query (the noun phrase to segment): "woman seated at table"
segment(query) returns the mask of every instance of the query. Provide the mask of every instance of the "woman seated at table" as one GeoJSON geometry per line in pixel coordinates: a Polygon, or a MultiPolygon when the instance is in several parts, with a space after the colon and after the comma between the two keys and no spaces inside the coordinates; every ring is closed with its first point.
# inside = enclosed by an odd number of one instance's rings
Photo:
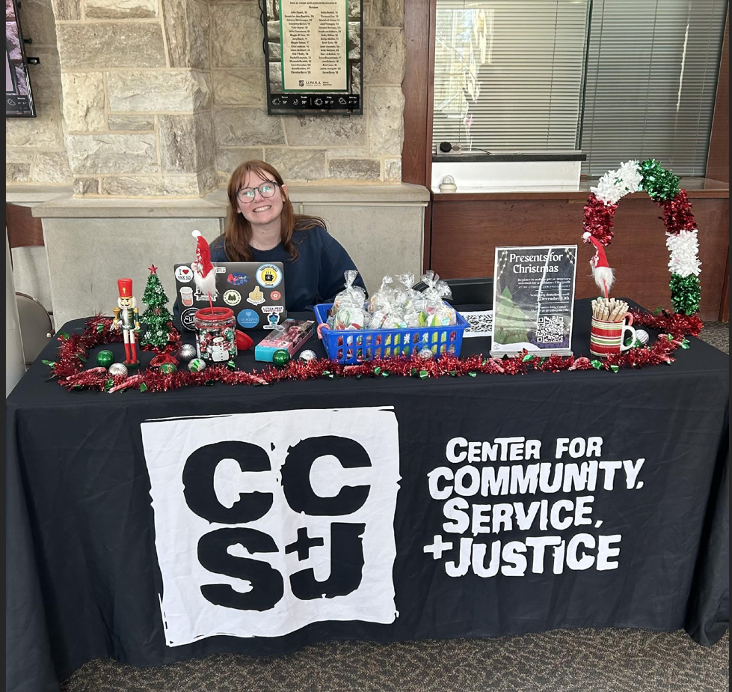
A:
{"type": "MultiPolygon", "coordinates": [[[[346,250],[328,233],[325,222],[320,218],[295,214],[282,178],[274,167],[262,161],[252,160],[240,165],[232,174],[228,186],[229,206],[224,234],[210,244],[211,262],[284,262],[286,310],[296,312],[310,309],[317,303],[330,302],[344,287],[344,272],[356,268],[346,250]]],[[[355,283],[365,288],[360,274],[355,283]]]]}

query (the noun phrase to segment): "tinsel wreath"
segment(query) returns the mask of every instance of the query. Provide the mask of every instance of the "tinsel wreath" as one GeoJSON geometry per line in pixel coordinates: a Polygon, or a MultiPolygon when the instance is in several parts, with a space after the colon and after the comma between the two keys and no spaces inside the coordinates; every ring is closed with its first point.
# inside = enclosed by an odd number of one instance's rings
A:
{"type": "Polygon", "coordinates": [[[670,257],[669,266],[672,276],[670,282],[672,304],[675,312],[692,315],[698,311],[701,297],[701,285],[698,277],[701,264],[698,258],[698,232],[687,193],[679,187],[680,177],[662,167],[660,163],[652,159],[643,162],[629,161],[621,165],[618,170],[607,172],[592,190],[584,209],[583,229],[605,246],[609,245],[614,238],[613,225],[619,201],[627,194],[643,190],[662,208],[670,257]]]}
{"type": "MultiPolygon", "coordinates": [[[[119,333],[110,329],[112,319],[98,316],[89,319],[83,334],[59,335],[60,346],[56,362],[45,361],[60,384],[69,390],[84,389],[115,392],[130,388],[150,392],[171,390],[191,386],[212,385],[218,382],[230,385],[266,385],[286,380],[338,379],[344,377],[410,377],[425,379],[448,376],[507,375],[524,375],[531,371],[554,372],[596,369],[617,372],[623,368],[636,368],[674,363],[673,353],[679,348],[688,348],[687,335],[698,336],[704,326],[699,317],[665,312],[655,315],[634,311],[634,324],[659,330],[661,334],[651,347],[637,348],[601,360],[584,357],[538,356],[524,352],[514,357],[492,358],[477,355],[461,358],[448,354],[432,359],[424,359],[417,355],[373,360],[356,365],[345,365],[324,359],[307,361],[294,360],[281,369],[269,366],[260,371],[249,373],[235,369],[233,362],[220,366],[212,366],[195,373],[184,371],[165,374],[153,368],[128,377],[111,377],[105,368],[98,367],[84,370],[88,348],[121,341],[119,333]]],[[[169,353],[181,346],[178,340],[162,349],[150,349],[162,353],[169,353]]]]}

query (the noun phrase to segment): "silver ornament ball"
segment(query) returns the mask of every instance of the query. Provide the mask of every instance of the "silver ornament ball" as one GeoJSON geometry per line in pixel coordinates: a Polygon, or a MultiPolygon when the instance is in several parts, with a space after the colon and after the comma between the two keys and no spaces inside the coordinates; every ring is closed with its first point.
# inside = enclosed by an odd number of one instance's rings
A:
{"type": "Polygon", "coordinates": [[[418,356],[424,360],[428,360],[433,359],[434,355],[431,349],[427,347],[425,347],[419,351],[418,356]]]}
{"type": "Polygon", "coordinates": [[[206,362],[199,358],[195,358],[190,361],[188,365],[188,369],[192,372],[199,372],[203,371],[206,367],[206,362]]]}
{"type": "Polygon", "coordinates": [[[650,336],[648,332],[642,329],[635,329],[635,341],[636,345],[644,346],[648,344],[650,339],[650,336]]]}
{"type": "Polygon", "coordinates": [[[126,377],[128,376],[128,371],[126,367],[123,363],[117,362],[109,366],[108,371],[110,375],[115,377],[119,376],[126,377]]]}
{"type": "Polygon", "coordinates": [[[313,351],[308,349],[301,352],[298,357],[301,361],[309,362],[317,359],[317,354],[313,351]]]}
{"type": "Polygon", "coordinates": [[[190,361],[196,357],[197,353],[195,346],[188,344],[183,344],[180,348],[176,356],[179,360],[186,362],[190,361]]]}

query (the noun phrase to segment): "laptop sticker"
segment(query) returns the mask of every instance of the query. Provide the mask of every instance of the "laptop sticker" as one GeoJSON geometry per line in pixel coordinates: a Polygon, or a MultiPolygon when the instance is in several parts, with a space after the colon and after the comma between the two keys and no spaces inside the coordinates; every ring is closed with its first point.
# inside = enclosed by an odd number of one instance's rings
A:
{"type": "Polygon", "coordinates": [[[247,302],[253,305],[260,305],[266,301],[266,299],[260,287],[256,286],[248,295],[247,302]]]}
{"type": "Polygon", "coordinates": [[[194,277],[192,270],[186,266],[180,266],[175,269],[175,276],[178,281],[182,283],[188,283],[192,281],[194,277]]]}
{"type": "Polygon", "coordinates": [[[250,309],[245,309],[238,314],[237,319],[239,325],[245,328],[252,328],[256,327],[259,323],[259,315],[254,311],[250,309]]]}
{"type": "Polygon", "coordinates": [[[273,329],[279,324],[280,318],[279,314],[272,313],[267,316],[268,323],[262,327],[264,329],[273,329]]]}
{"type": "Polygon", "coordinates": [[[262,312],[267,316],[267,324],[264,325],[263,329],[274,329],[279,323],[282,315],[284,311],[284,307],[280,305],[276,306],[265,306],[261,308],[262,312]]]}
{"type": "Polygon", "coordinates": [[[240,293],[237,291],[232,289],[224,292],[223,299],[226,304],[230,306],[235,306],[240,303],[242,298],[240,293]]]}
{"type": "Polygon", "coordinates": [[[283,273],[281,269],[275,265],[271,264],[263,264],[256,270],[256,278],[258,283],[265,288],[276,288],[281,282],[283,277],[283,273]]]}
{"type": "Polygon", "coordinates": [[[182,311],[180,318],[183,326],[184,327],[189,330],[195,330],[195,324],[194,319],[198,308],[193,307],[182,311]]]}
{"type": "Polygon", "coordinates": [[[243,285],[249,282],[249,276],[243,273],[235,272],[231,272],[227,278],[227,282],[232,285],[243,285]]]}

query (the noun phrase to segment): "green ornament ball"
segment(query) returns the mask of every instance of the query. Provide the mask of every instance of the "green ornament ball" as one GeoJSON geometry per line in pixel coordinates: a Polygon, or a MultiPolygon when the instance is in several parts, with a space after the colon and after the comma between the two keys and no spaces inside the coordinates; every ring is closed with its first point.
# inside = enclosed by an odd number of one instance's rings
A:
{"type": "Polygon", "coordinates": [[[164,374],[171,374],[176,372],[177,368],[175,364],[169,363],[164,363],[159,367],[159,371],[164,374]]]}
{"type": "Polygon", "coordinates": [[[290,355],[285,349],[280,349],[275,351],[273,355],[273,364],[278,367],[283,367],[289,363],[290,359],[290,355]]]}
{"type": "Polygon", "coordinates": [[[111,350],[103,350],[98,353],[96,357],[96,361],[98,366],[107,368],[115,362],[115,356],[111,350]]]}

